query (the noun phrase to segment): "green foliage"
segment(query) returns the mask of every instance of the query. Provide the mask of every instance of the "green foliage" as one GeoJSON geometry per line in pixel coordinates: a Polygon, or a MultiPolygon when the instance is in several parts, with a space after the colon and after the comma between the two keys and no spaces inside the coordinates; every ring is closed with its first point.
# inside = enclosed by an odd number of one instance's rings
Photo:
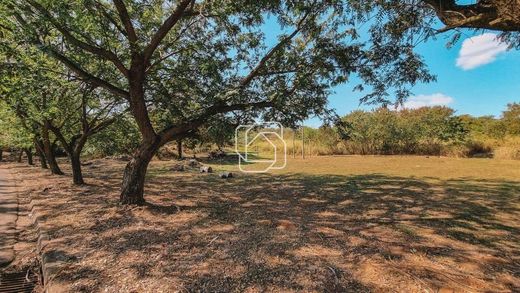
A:
{"type": "Polygon", "coordinates": [[[24,127],[19,118],[15,115],[13,113],[7,104],[1,101],[0,102],[0,148],[14,148],[19,149],[28,148],[32,147],[32,134],[24,127]]]}
{"type": "Polygon", "coordinates": [[[85,153],[90,156],[101,157],[119,155],[130,155],[139,146],[140,136],[138,129],[134,121],[128,115],[124,115],[117,118],[114,123],[90,138],[85,147],[85,153]]]}
{"type": "MultiPolygon", "coordinates": [[[[211,116],[223,114],[238,121],[262,117],[269,121],[278,121],[288,125],[312,115],[330,116],[334,114],[327,108],[327,98],[333,86],[349,81],[353,75],[363,82],[356,89],[364,88],[370,92],[363,101],[392,103],[387,97],[396,97],[399,102],[407,96],[409,86],[421,81],[426,82],[435,79],[426,71],[424,61],[413,50],[417,43],[412,41],[417,34],[429,35],[433,32],[420,24],[427,20],[430,13],[425,6],[420,6],[412,14],[400,1],[377,1],[373,2],[328,0],[316,1],[152,1],[145,4],[140,1],[121,1],[131,21],[127,23],[115,1],[74,0],[70,1],[45,0],[19,1],[8,0],[2,6],[6,25],[12,29],[20,43],[36,45],[39,49],[73,69],[77,76],[125,98],[135,98],[131,82],[138,71],[145,75],[142,92],[156,133],[179,124],[211,120],[211,116]],[[184,13],[161,39],[156,39],[162,25],[184,3],[189,4],[182,9],[184,13]],[[362,39],[357,31],[364,24],[369,37],[362,39]],[[146,54],[145,65],[133,62],[146,54]],[[266,23],[280,29],[265,31],[266,23]],[[135,71],[128,72],[130,64],[136,64],[135,71]]],[[[148,128],[143,114],[135,120],[148,128]]]]}
{"type": "Polygon", "coordinates": [[[234,144],[235,125],[231,123],[228,119],[215,119],[209,126],[203,127],[197,132],[197,136],[201,143],[207,143],[216,145],[218,149],[222,149],[222,148],[234,144]]]}
{"type": "Polygon", "coordinates": [[[469,115],[462,115],[460,118],[466,126],[471,132],[473,137],[488,137],[496,139],[500,139],[504,138],[507,133],[506,125],[505,125],[503,120],[490,116],[473,117],[469,115]]]}
{"type": "Polygon", "coordinates": [[[418,109],[394,111],[383,108],[371,112],[361,111],[356,111],[344,117],[344,121],[348,126],[348,139],[345,144],[351,153],[368,154],[412,154],[417,153],[438,154],[443,145],[462,143],[466,138],[467,131],[458,117],[454,116],[454,111],[444,107],[428,107],[418,109]]]}
{"type": "Polygon", "coordinates": [[[503,112],[502,119],[507,133],[511,135],[520,135],[520,103],[512,103],[507,105],[507,109],[503,112]]]}

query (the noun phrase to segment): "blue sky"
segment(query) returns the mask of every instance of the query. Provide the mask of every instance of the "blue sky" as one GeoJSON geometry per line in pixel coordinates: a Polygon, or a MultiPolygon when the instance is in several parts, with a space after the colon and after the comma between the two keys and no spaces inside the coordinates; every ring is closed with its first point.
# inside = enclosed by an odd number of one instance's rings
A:
{"type": "MultiPolygon", "coordinates": [[[[448,34],[429,41],[420,45],[417,50],[423,57],[431,72],[437,76],[437,81],[429,84],[418,84],[412,90],[414,96],[409,99],[408,106],[413,107],[424,105],[446,105],[456,110],[458,114],[469,114],[477,116],[490,115],[499,116],[509,102],[520,102],[520,52],[513,50],[507,51],[504,44],[500,44],[496,39],[493,32],[484,32],[474,33],[468,31],[455,46],[450,49],[446,48],[448,34]]],[[[359,106],[359,98],[364,94],[351,91],[353,86],[348,84],[334,88],[335,93],[329,97],[330,106],[336,109],[338,114],[343,115],[355,109],[370,109],[375,106],[359,106]]],[[[319,119],[311,119],[305,123],[316,127],[320,124],[319,119]]]]}
{"type": "MultiPolygon", "coordinates": [[[[475,116],[491,115],[499,117],[508,103],[520,102],[520,51],[514,50],[507,50],[507,46],[496,39],[497,32],[462,30],[462,36],[456,44],[448,49],[446,46],[451,36],[450,32],[439,35],[436,39],[431,39],[416,48],[416,52],[422,55],[431,73],[437,76],[437,81],[427,84],[421,83],[412,88],[413,96],[409,98],[406,106],[410,108],[428,105],[444,105],[455,109],[457,114],[469,114],[475,116]]],[[[352,92],[352,87],[360,82],[353,78],[350,83],[333,88],[334,93],[329,97],[329,106],[342,116],[356,109],[371,110],[375,105],[359,105],[359,99],[367,93],[352,92]]],[[[264,31],[270,32],[266,35],[268,44],[276,42],[276,37],[281,31],[275,19],[269,19],[264,26],[264,31]]],[[[311,118],[304,124],[316,127],[322,125],[319,118],[311,118]]],[[[471,0],[458,1],[463,4],[471,0]]],[[[440,28],[444,26],[439,23],[436,27],[440,28]]]]}

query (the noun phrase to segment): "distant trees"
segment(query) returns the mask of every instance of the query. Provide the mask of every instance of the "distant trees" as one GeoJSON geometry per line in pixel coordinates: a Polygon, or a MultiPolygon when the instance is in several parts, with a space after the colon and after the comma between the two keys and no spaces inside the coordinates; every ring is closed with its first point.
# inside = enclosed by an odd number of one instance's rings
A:
{"type": "Polygon", "coordinates": [[[507,133],[511,135],[520,135],[520,103],[512,103],[507,105],[507,109],[503,112],[502,117],[503,122],[507,133]]]}
{"type": "Polygon", "coordinates": [[[508,135],[515,136],[520,135],[520,103],[510,103],[502,113],[501,117],[497,118],[493,116],[488,116],[474,117],[467,115],[462,115],[461,118],[470,130],[476,135],[485,136],[496,139],[501,139],[508,135]]]}
{"type": "Polygon", "coordinates": [[[459,117],[455,116],[453,110],[445,107],[424,107],[424,108],[393,111],[383,108],[371,112],[363,111],[355,111],[343,118],[347,126],[347,133],[348,139],[345,141],[347,152],[361,154],[426,154],[439,155],[443,145],[461,143],[466,139],[467,130],[459,117]]]}

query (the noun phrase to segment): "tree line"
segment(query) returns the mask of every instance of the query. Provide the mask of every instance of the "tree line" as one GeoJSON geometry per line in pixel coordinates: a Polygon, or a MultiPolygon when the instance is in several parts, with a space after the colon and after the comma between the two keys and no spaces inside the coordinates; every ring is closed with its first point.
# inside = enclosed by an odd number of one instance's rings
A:
{"type": "Polygon", "coordinates": [[[292,125],[312,115],[331,121],[340,119],[327,106],[327,98],[334,86],[349,82],[352,75],[362,80],[354,89],[369,92],[361,101],[369,103],[400,104],[410,95],[409,88],[417,83],[434,81],[435,77],[429,73],[421,57],[413,50],[417,44],[439,33],[459,27],[483,28],[503,31],[503,39],[515,47],[517,19],[507,13],[518,6],[504,1],[459,5],[454,1],[401,1],[393,0],[359,1],[320,0],[306,1],[207,1],[185,0],[172,1],[90,0],[5,0],[0,5],[0,70],[2,111],[9,113],[1,117],[9,130],[2,134],[3,143],[19,144],[23,148],[33,148],[55,175],[63,174],[55,159],[58,144],[69,156],[75,184],[83,184],[80,159],[85,146],[94,142],[110,144],[110,137],[100,140],[106,128],[131,124],[137,128],[138,143],[124,171],[120,200],[124,204],[144,204],[145,176],[150,160],[166,143],[201,137],[200,132],[212,133],[215,125],[235,125],[261,118],[292,125]],[[447,26],[439,30],[433,27],[438,18],[447,26]]]}
{"type": "MultiPolygon", "coordinates": [[[[323,126],[319,128],[309,128],[305,130],[309,153],[315,155],[343,155],[347,154],[368,155],[426,155],[468,157],[479,156],[493,156],[496,150],[503,152],[507,147],[509,151],[508,156],[496,155],[501,158],[520,159],[520,103],[510,103],[498,119],[492,116],[474,117],[470,115],[457,115],[453,109],[441,106],[399,110],[397,111],[381,108],[371,111],[354,111],[342,118],[344,123],[341,129],[337,127],[323,126]]],[[[297,132],[297,138],[301,141],[301,134],[297,132]]]]}

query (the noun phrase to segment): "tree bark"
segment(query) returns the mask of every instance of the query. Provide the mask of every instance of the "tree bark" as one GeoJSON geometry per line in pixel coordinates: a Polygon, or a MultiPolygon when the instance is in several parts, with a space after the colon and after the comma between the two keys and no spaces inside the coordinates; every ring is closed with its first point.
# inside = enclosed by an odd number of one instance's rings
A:
{"type": "Polygon", "coordinates": [[[23,151],[24,153],[23,149],[20,149],[18,154],[17,161],[19,163],[23,162],[22,161],[23,151]]]}
{"type": "Polygon", "coordinates": [[[42,126],[42,132],[43,148],[45,156],[50,167],[51,173],[57,175],[64,175],[64,174],[59,167],[55,157],[54,151],[53,151],[49,137],[49,129],[47,125],[42,126]]]}
{"type": "Polygon", "coordinates": [[[33,159],[32,150],[31,148],[25,148],[25,152],[27,157],[28,163],[30,165],[34,165],[33,159]]]}
{"type": "Polygon", "coordinates": [[[123,204],[129,204],[142,205],[145,203],[144,196],[144,186],[145,178],[148,166],[151,160],[159,148],[160,139],[156,138],[156,140],[152,142],[143,141],[134,154],[132,159],[127,165],[124,171],[122,186],[122,191],[120,197],[120,202],[123,204]]]}
{"type": "Polygon", "coordinates": [[[431,6],[435,11],[438,18],[447,26],[439,31],[445,31],[457,28],[466,28],[485,29],[510,32],[516,32],[520,31],[520,2],[515,0],[476,1],[476,3],[464,4],[460,4],[454,0],[422,0],[431,6]]]}
{"type": "Polygon", "coordinates": [[[81,185],[85,184],[82,173],[80,156],[80,152],[74,151],[69,155],[70,161],[71,159],[71,164],[73,176],[73,183],[76,185],[81,185]]]}
{"type": "Polygon", "coordinates": [[[43,149],[43,144],[35,138],[34,141],[35,150],[40,162],[40,165],[42,169],[48,169],[47,163],[46,160],[43,149]]]}
{"type": "Polygon", "coordinates": [[[51,128],[58,139],[60,141],[70,160],[73,178],[73,184],[77,185],[81,185],[85,184],[82,173],[81,166],[81,152],[89,135],[83,134],[78,138],[72,138],[70,143],[65,139],[60,130],[55,128],[51,128]]]}
{"type": "Polygon", "coordinates": [[[183,159],[183,149],[182,140],[180,139],[178,140],[177,141],[177,145],[178,159],[181,160],[183,159]]]}

